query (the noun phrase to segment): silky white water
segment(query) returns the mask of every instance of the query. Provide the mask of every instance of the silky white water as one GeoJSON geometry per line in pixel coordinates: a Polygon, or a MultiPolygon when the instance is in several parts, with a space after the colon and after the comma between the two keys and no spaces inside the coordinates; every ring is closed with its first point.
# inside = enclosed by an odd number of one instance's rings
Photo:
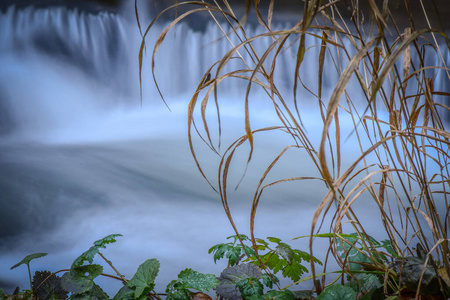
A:
{"type": "MultiPolygon", "coordinates": [[[[132,14],[90,13],[62,8],[35,9],[31,7],[19,10],[12,7],[0,16],[0,110],[0,186],[2,194],[0,201],[0,286],[9,292],[17,285],[28,288],[26,268],[8,269],[27,255],[36,252],[49,252],[48,256],[32,262],[32,271],[46,268],[52,271],[69,268],[73,260],[96,240],[113,233],[123,234],[116,243],[108,246],[103,252],[126,277],[131,277],[140,263],[149,258],[157,258],[162,262],[156,290],[163,293],[167,283],[185,268],[218,275],[226,265],[225,260],[214,265],[212,256],[206,252],[214,244],[226,241],[226,237],[234,233],[223,211],[219,197],[201,176],[190,153],[187,137],[187,106],[193,92],[208,68],[231,48],[226,40],[216,40],[221,34],[216,25],[206,23],[203,31],[195,31],[183,22],[167,35],[167,40],[156,55],[156,79],[170,109],[165,106],[156,89],[150,73],[153,45],[164,24],[158,24],[148,37],[143,72],[143,100],[139,97],[138,54],[141,38],[132,14]]],[[[284,184],[269,190],[263,199],[257,217],[256,234],[261,237],[278,236],[289,242],[290,238],[309,234],[313,211],[326,192],[321,182],[302,182],[284,184]]],[[[259,177],[284,146],[291,142],[280,133],[255,137],[255,153],[247,173],[238,190],[229,190],[231,209],[241,233],[248,234],[251,199],[259,177]]],[[[223,132],[222,153],[230,142],[244,134],[242,94],[246,87],[245,81],[231,80],[219,87],[223,132]]],[[[262,101],[264,94],[254,87],[250,99],[252,127],[256,128],[280,124],[269,101],[262,101]]],[[[298,155],[288,155],[272,173],[271,180],[300,175],[317,176],[312,163],[298,155]]],[[[302,120],[313,142],[318,142],[321,133],[320,118],[307,92],[299,92],[298,97],[303,99],[302,120]]],[[[214,186],[219,158],[196,138],[195,145],[206,174],[214,186]]],[[[285,55],[276,74],[281,89],[288,94],[292,86],[290,75],[295,64],[294,55],[285,55]]],[[[248,149],[246,144],[230,170],[230,186],[235,187],[244,172],[248,149]]],[[[112,297],[121,284],[110,279],[100,279],[99,283],[112,297]]],[[[338,76],[326,71],[324,96],[330,95],[338,76]]],[[[208,110],[208,120],[214,122],[216,111],[211,101],[208,110]]],[[[355,141],[343,143],[343,148],[352,155],[355,141]]],[[[307,240],[291,242],[296,247],[306,250],[307,240]]],[[[314,86],[316,79],[304,75],[306,85],[314,86]]],[[[341,127],[352,126],[351,120],[341,118],[341,127]]],[[[303,68],[314,68],[316,61],[310,59],[303,68]]],[[[217,126],[211,124],[214,139],[217,143],[217,126]]],[[[270,39],[261,42],[257,49],[264,49],[270,39]]],[[[106,265],[104,272],[114,274],[106,265]]]]}

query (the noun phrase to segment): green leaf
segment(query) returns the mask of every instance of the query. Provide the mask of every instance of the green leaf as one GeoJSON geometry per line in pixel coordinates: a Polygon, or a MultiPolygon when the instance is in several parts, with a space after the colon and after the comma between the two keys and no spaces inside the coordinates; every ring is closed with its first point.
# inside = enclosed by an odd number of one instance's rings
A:
{"type": "Polygon", "coordinates": [[[147,293],[154,289],[154,281],[159,271],[160,264],[157,259],[149,259],[142,263],[138,268],[133,278],[129,281],[127,285],[131,288],[135,290],[135,297],[138,298],[142,295],[147,293]]]}
{"type": "Polygon", "coordinates": [[[258,278],[252,277],[248,277],[250,278],[245,278],[236,283],[236,287],[238,288],[241,293],[243,300],[246,300],[253,296],[262,296],[264,288],[262,283],[260,282],[258,278]]]}
{"type": "Polygon", "coordinates": [[[182,270],[178,276],[178,282],[182,283],[183,288],[189,288],[197,290],[201,292],[206,292],[217,287],[220,283],[218,279],[212,274],[203,274],[198,272],[191,269],[182,270]]]}
{"type": "MultiPolygon", "coordinates": [[[[261,259],[268,268],[271,269],[274,274],[279,273],[277,272],[282,271],[282,275],[291,279],[294,281],[298,281],[302,275],[309,271],[306,267],[301,264],[305,257],[308,259],[311,257],[307,253],[299,250],[293,250],[293,259],[289,265],[286,260],[282,258],[277,254],[272,252],[268,252],[260,257],[261,259]]],[[[258,264],[256,261],[252,263],[258,264]]]]}
{"type": "Polygon", "coordinates": [[[70,271],[76,276],[84,276],[91,280],[93,280],[97,277],[103,273],[103,266],[95,264],[91,265],[87,265],[76,268],[70,271]]]}
{"type": "Polygon", "coordinates": [[[264,246],[264,247],[268,247],[269,244],[264,240],[262,239],[256,239],[256,242],[264,246]]]}
{"type": "MultiPolygon", "coordinates": [[[[136,299],[134,296],[135,291],[127,285],[124,285],[117,293],[114,297],[115,300],[132,300],[136,299]]],[[[145,295],[144,297],[141,298],[145,298],[145,295]]]]}
{"type": "Polygon", "coordinates": [[[82,294],[92,289],[94,285],[94,282],[85,276],[80,276],[79,274],[75,274],[72,272],[66,272],[62,277],[62,282],[61,282],[64,289],[73,294],[82,294]]]}
{"type": "Polygon", "coordinates": [[[272,279],[268,274],[264,273],[263,272],[262,276],[261,276],[263,280],[263,284],[269,288],[271,288],[273,287],[273,283],[278,283],[279,281],[279,280],[276,276],[272,274],[272,279]]]}
{"type": "Polygon", "coordinates": [[[47,255],[47,253],[36,253],[28,255],[18,263],[11,267],[10,270],[14,269],[23,264],[29,265],[27,264],[29,264],[31,260],[43,257],[47,255]]]}
{"type": "Polygon", "coordinates": [[[337,285],[332,285],[325,289],[316,299],[317,300],[355,300],[357,299],[357,295],[355,291],[351,288],[347,286],[336,284],[337,285]]]}
{"type": "Polygon", "coordinates": [[[216,261],[222,259],[228,251],[231,251],[229,250],[234,248],[233,247],[231,243],[227,243],[229,244],[220,244],[216,245],[209,249],[208,253],[214,252],[214,261],[216,264],[216,261]]]}
{"type": "Polygon", "coordinates": [[[191,298],[191,293],[187,290],[178,290],[171,293],[170,293],[167,295],[166,300],[190,300],[191,298]]]}
{"type": "Polygon", "coordinates": [[[102,271],[102,266],[98,265],[91,265],[87,266],[83,266],[70,271],[64,274],[61,279],[61,284],[64,289],[71,293],[70,299],[109,299],[109,297],[99,286],[94,283],[93,279],[100,275],[102,271]]]}
{"type": "Polygon", "coordinates": [[[240,291],[236,287],[236,283],[243,279],[251,277],[257,278],[261,277],[261,269],[253,264],[249,263],[247,264],[242,264],[231,267],[224,270],[221,274],[219,278],[220,283],[216,289],[217,294],[227,299],[234,300],[241,300],[241,295],[240,291]]]}
{"type": "Polygon", "coordinates": [[[281,242],[281,239],[274,237],[268,237],[267,239],[271,242],[278,244],[281,242]]]}
{"type": "Polygon", "coordinates": [[[390,254],[394,257],[397,258],[401,258],[401,256],[397,254],[395,250],[394,250],[390,241],[388,240],[385,240],[381,241],[381,247],[382,247],[390,254]]]}
{"type": "Polygon", "coordinates": [[[269,291],[265,296],[264,299],[268,299],[287,300],[294,300],[297,298],[295,294],[292,291],[288,290],[284,290],[280,291],[272,290],[273,291],[269,291]]]}
{"type": "Polygon", "coordinates": [[[99,252],[99,248],[106,248],[105,244],[108,244],[116,242],[116,237],[121,236],[123,236],[120,234],[111,234],[99,240],[95,241],[93,246],[88,250],[83,253],[77,258],[74,261],[71,267],[71,269],[82,266],[85,261],[87,261],[91,264],[93,261],[93,257],[99,252]]]}
{"type": "Polygon", "coordinates": [[[94,246],[96,246],[100,248],[106,248],[106,246],[104,245],[116,242],[116,237],[120,237],[123,235],[119,234],[112,234],[94,242],[94,246]]]}
{"type": "Polygon", "coordinates": [[[346,286],[348,286],[352,288],[355,292],[360,293],[367,292],[380,287],[383,286],[378,276],[374,274],[362,273],[357,273],[353,274],[354,277],[349,276],[350,280],[350,281],[346,283],[346,286]],[[353,280],[353,278],[356,278],[356,280],[353,280]]]}
{"type": "MultiPolygon", "coordinates": [[[[333,238],[337,235],[333,233],[321,233],[323,234],[318,234],[312,235],[313,236],[311,237],[328,238],[333,238]]],[[[354,236],[355,235],[347,234],[338,234],[343,238],[353,238],[354,236]]],[[[294,240],[302,238],[310,238],[311,236],[311,235],[303,235],[305,236],[300,236],[292,239],[294,240]]]]}
{"type": "Polygon", "coordinates": [[[109,300],[109,299],[108,295],[97,285],[95,283],[91,290],[83,294],[75,294],[71,295],[69,299],[72,300],[109,300]]]}
{"type": "MultiPolygon", "coordinates": [[[[239,235],[242,241],[250,241],[250,238],[247,236],[243,234],[241,234],[239,235]]],[[[234,244],[238,241],[239,241],[238,235],[233,235],[226,238],[228,239],[233,238],[234,240],[234,244]]]]}
{"type": "Polygon", "coordinates": [[[243,253],[243,249],[241,245],[237,245],[237,246],[231,248],[227,251],[226,256],[229,260],[230,265],[233,266],[239,261],[239,259],[243,253]]]}
{"type": "Polygon", "coordinates": [[[288,264],[292,264],[294,253],[291,247],[288,245],[284,243],[279,243],[275,249],[275,253],[281,256],[288,264]]]}

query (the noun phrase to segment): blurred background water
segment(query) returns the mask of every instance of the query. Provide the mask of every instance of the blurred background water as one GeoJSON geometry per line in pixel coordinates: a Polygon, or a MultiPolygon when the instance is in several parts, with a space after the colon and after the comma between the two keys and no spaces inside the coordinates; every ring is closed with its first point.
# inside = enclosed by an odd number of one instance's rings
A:
{"type": "MultiPolygon", "coordinates": [[[[175,278],[180,270],[189,267],[201,272],[218,274],[227,265],[222,261],[214,266],[212,256],[207,254],[208,248],[234,234],[223,211],[220,199],[201,176],[190,153],[187,137],[187,106],[193,92],[209,66],[226,53],[229,48],[228,40],[219,39],[221,32],[215,25],[196,18],[176,26],[157,53],[156,77],[170,110],[165,106],[156,89],[150,74],[150,61],[157,35],[168,23],[164,20],[157,24],[148,37],[144,64],[142,104],[139,96],[138,53],[141,40],[132,5],[50,5],[43,1],[42,6],[10,5],[3,7],[0,16],[0,242],[0,285],[8,294],[18,285],[22,288],[28,287],[25,269],[8,270],[26,255],[37,252],[48,252],[49,256],[32,262],[32,271],[46,268],[53,271],[70,267],[72,261],[96,240],[114,232],[125,235],[103,252],[126,277],[131,277],[140,263],[149,258],[157,258],[162,262],[156,290],[162,292],[168,282],[175,278]]],[[[319,182],[284,183],[268,191],[258,212],[256,234],[260,237],[275,236],[286,239],[308,234],[313,212],[326,191],[319,182]]],[[[241,233],[248,233],[251,200],[260,175],[289,141],[283,135],[274,133],[255,140],[256,145],[255,156],[244,179],[237,190],[230,189],[231,209],[241,233]]],[[[223,146],[244,134],[242,93],[247,85],[237,80],[224,83],[218,90],[222,98],[223,146]]],[[[297,155],[287,155],[271,175],[271,179],[302,175],[315,176],[313,164],[297,155]]],[[[252,95],[251,106],[255,109],[251,116],[254,128],[279,124],[268,101],[259,100],[262,94],[256,90],[252,95]]],[[[213,184],[220,158],[198,140],[194,140],[204,170],[213,184]]],[[[292,86],[291,71],[296,62],[294,56],[286,55],[278,63],[280,88],[287,90],[292,86]]],[[[317,113],[304,101],[302,116],[306,128],[317,143],[321,129],[317,113]]],[[[230,187],[236,185],[244,172],[248,149],[244,147],[230,170],[230,187]]],[[[110,279],[100,279],[100,283],[112,297],[121,284],[110,279]]],[[[331,88],[338,78],[336,74],[326,73],[324,97],[331,94],[331,88]]],[[[142,24],[147,24],[153,13],[150,8],[143,8],[142,24]]],[[[265,49],[271,40],[259,41],[255,49],[265,49]]],[[[306,250],[307,240],[291,243],[296,247],[306,250]]],[[[354,144],[350,141],[342,146],[351,155],[354,144]]],[[[215,110],[210,104],[208,119],[214,121],[215,110]]],[[[280,26],[291,19],[278,20],[280,26]]]]}

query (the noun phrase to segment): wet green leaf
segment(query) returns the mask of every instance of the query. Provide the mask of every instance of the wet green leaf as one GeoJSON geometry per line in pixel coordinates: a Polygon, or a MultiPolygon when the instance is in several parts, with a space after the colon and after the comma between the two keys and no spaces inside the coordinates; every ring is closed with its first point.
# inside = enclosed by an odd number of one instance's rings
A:
{"type": "Polygon", "coordinates": [[[241,293],[241,295],[244,300],[248,299],[253,296],[262,296],[264,288],[262,283],[259,280],[259,278],[251,277],[247,278],[245,278],[236,283],[236,287],[238,288],[241,293]]]}
{"type": "Polygon", "coordinates": [[[96,285],[93,280],[97,275],[102,267],[97,265],[91,265],[89,266],[84,266],[80,268],[77,268],[66,273],[62,276],[61,281],[62,287],[66,290],[71,293],[70,299],[109,299],[108,295],[97,285],[96,285]]]}
{"type": "Polygon", "coordinates": [[[357,299],[357,295],[355,291],[351,288],[350,287],[337,284],[330,286],[323,291],[316,299],[317,300],[355,300],[357,299]]]}
{"type": "Polygon", "coordinates": [[[177,283],[179,284],[176,289],[193,289],[197,290],[201,292],[206,292],[210,290],[215,288],[220,283],[218,279],[212,274],[203,274],[198,272],[191,269],[185,269],[179,273],[177,283]]]}
{"type": "Polygon", "coordinates": [[[284,243],[279,243],[275,249],[275,253],[279,255],[285,259],[288,264],[292,264],[293,256],[294,258],[294,253],[291,247],[288,245],[284,243]]]}
{"type": "Polygon", "coordinates": [[[221,274],[219,278],[220,283],[216,289],[217,294],[227,299],[234,300],[240,300],[241,296],[240,291],[236,288],[236,284],[243,279],[251,277],[258,278],[262,276],[261,271],[258,267],[253,264],[242,264],[231,267],[224,270],[221,274]]]}
{"type": "Polygon", "coordinates": [[[271,277],[267,274],[265,273],[263,273],[261,277],[262,277],[263,281],[263,284],[269,288],[273,288],[273,283],[278,283],[279,281],[279,280],[276,276],[272,274],[271,277]]]}
{"type": "Polygon", "coordinates": [[[111,234],[99,240],[95,241],[93,246],[88,250],[83,253],[77,258],[74,261],[71,267],[71,269],[82,266],[85,261],[87,261],[90,263],[94,262],[93,261],[93,257],[99,252],[99,248],[106,248],[105,244],[113,243],[116,241],[115,237],[122,236],[121,234],[111,234]]]}
{"type": "Polygon", "coordinates": [[[135,297],[138,298],[154,289],[154,281],[159,271],[160,262],[156,259],[149,259],[142,263],[138,268],[133,278],[129,281],[127,285],[131,288],[135,290],[135,297]]]}
{"type": "Polygon", "coordinates": [[[27,264],[29,264],[31,260],[43,257],[47,255],[47,253],[36,253],[28,255],[18,263],[16,264],[10,268],[11,270],[18,267],[19,266],[23,264],[29,265],[27,264]]]}
{"type": "Polygon", "coordinates": [[[298,298],[296,296],[292,291],[288,290],[279,291],[275,290],[271,290],[273,291],[270,291],[266,294],[265,295],[264,299],[268,299],[285,300],[294,300],[298,298]]]}

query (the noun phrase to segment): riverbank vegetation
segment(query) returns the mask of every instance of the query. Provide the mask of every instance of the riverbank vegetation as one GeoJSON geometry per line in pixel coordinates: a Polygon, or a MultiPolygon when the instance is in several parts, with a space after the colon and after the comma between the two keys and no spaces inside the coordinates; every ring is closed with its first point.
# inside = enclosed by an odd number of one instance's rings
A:
{"type": "Polygon", "coordinates": [[[210,2],[177,2],[157,16],[155,20],[170,10],[178,10],[178,16],[160,35],[155,45],[146,45],[146,38],[154,23],[142,28],[143,37],[140,54],[140,69],[144,68],[145,47],[152,47],[151,62],[152,75],[158,63],[157,53],[168,32],[176,29],[176,24],[192,14],[207,14],[230,43],[229,49],[205,73],[191,99],[187,111],[190,148],[200,172],[217,192],[231,224],[238,235],[241,229],[236,227],[229,206],[229,171],[238,153],[247,151],[247,167],[250,167],[256,139],[264,139],[267,131],[286,135],[290,141],[279,154],[269,161],[256,186],[252,201],[250,231],[251,246],[260,262],[261,269],[270,272],[270,267],[259,250],[260,245],[254,234],[254,226],[258,208],[262,204],[266,190],[293,181],[306,184],[311,180],[321,182],[326,193],[314,214],[309,237],[309,252],[312,258],[317,251],[313,243],[319,238],[329,238],[329,247],[321,270],[311,259],[312,284],[317,295],[328,288],[327,262],[335,259],[344,273],[336,283],[364,287],[364,282],[371,281],[383,287],[380,297],[392,299],[420,298],[424,294],[445,297],[449,296],[449,170],[449,139],[448,126],[450,73],[448,67],[449,42],[437,1],[425,6],[423,2],[412,4],[408,1],[328,1],[312,0],[303,2],[303,13],[294,24],[281,29],[271,22],[277,13],[277,1],[246,1],[245,13],[238,15],[236,4],[224,0],[210,2]],[[222,152],[220,105],[226,101],[220,94],[220,86],[230,80],[244,80],[247,85],[241,96],[243,113],[242,128],[243,135],[222,152]],[[270,181],[268,176],[289,151],[314,165],[314,170],[300,168],[297,176],[270,181]],[[221,156],[216,181],[203,173],[201,157],[196,156],[195,135],[200,135],[204,143],[221,156]],[[278,122],[272,126],[255,128],[251,120],[261,102],[269,103],[278,122]],[[302,108],[313,105],[319,119],[321,136],[318,140],[307,131],[302,108]],[[385,232],[386,240],[380,244],[372,238],[361,213],[366,205],[372,210],[370,218],[378,220],[376,230],[385,232]],[[295,65],[287,75],[290,85],[286,91],[278,73],[283,56],[295,56],[295,65]],[[245,23],[252,16],[265,32],[255,35],[248,35],[245,23]],[[344,143],[352,141],[356,155],[345,153],[344,143]],[[214,107],[217,116],[214,122],[207,117],[207,107],[214,107]],[[270,41],[263,51],[253,46],[262,39],[270,41]],[[251,98],[254,90],[262,91],[265,97],[251,98]],[[218,127],[218,141],[214,139],[212,125],[218,127]],[[311,60],[317,61],[313,70],[307,62],[311,60]],[[350,120],[350,128],[341,120],[350,120]]]}
{"type": "MultiPolygon", "coordinates": [[[[444,28],[445,16],[439,14],[439,2],[432,1],[431,6],[418,0],[416,8],[408,1],[329,1],[311,0],[302,2],[302,15],[294,22],[281,29],[273,24],[277,10],[277,1],[245,1],[245,5],[218,1],[177,1],[159,13],[149,25],[145,24],[136,8],[136,19],[143,38],[139,54],[140,75],[150,62],[150,69],[157,87],[158,52],[168,33],[176,30],[176,25],[192,15],[204,14],[219,27],[231,46],[204,73],[193,93],[186,110],[190,149],[199,171],[217,193],[236,235],[226,242],[212,247],[210,251],[215,260],[228,259],[228,267],[217,277],[186,269],[161,293],[154,283],[160,263],[153,258],[143,263],[131,280],[126,279],[117,271],[115,279],[123,281],[124,287],[116,294],[115,299],[208,299],[206,293],[217,294],[218,299],[445,299],[450,298],[450,255],[449,242],[450,210],[449,195],[450,169],[448,120],[450,109],[449,39],[444,28]],[[312,181],[320,183],[324,192],[315,212],[308,234],[298,233],[292,238],[309,240],[309,249],[293,249],[288,243],[274,237],[261,239],[255,235],[255,220],[269,190],[289,182],[297,182],[300,191],[312,181]],[[250,199],[240,199],[251,203],[249,228],[235,226],[228,191],[237,178],[229,178],[237,156],[245,153],[248,162],[242,167],[243,173],[250,167],[258,142],[273,133],[284,136],[282,150],[267,163],[250,199]],[[246,83],[242,93],[242,136],[226,146],[222,144],[221,104],[228,100],[221,97],[221,86],[230,81],[242,81],[246,83]],[[275,167],[289,155],[299,156],[314,168],[299,168],[296,175],[274,180],[270,177],[275,167]],[[221,157],[215,178],[204,173],[202,157],[197,156],[198,138],[221,157]],[[258,129],[251,120],[261,102],[270,108],[276,123],[258,129]],[[155,44],[147,44],[147,38],[157,21],[169,13],[177,12],[175,19],[161,32],[155,44]],[[305,106],[318,117],[320,137],[312,136],[305,121],[305,106]],[[279,76],[281,62],[284,56],[294,57],[295,64],[283,78],[279,76]],[[250,21],[265,32],[251,35],[245,24],[250,21]],[[328,249],[319,251],[315,246],[318,240],[328,240],[328,249]],[[299,291],[295,286],[302,282],[310,282],[311,289],[299,291]],[[293,284],[281,287],[277,276],[288,278],[293,284]],[[261,39],[269,42],[264,50],[253,46],[261,39]],[[386,237],[378,240],[372,237],[375,232],[386,237]],[[254,90],[259,90],[258,99],[252,98],[254,90]],[[330,270],[335,261],[340,268],[330,270]],[[348,154],[348,142],[354,151],[348,154]],[[367,225],[368,215],[373,222],[367,225]],[[215,118],[210,118],[211,107],[215,118]]],[[[94,281],[104,270],[92,261],[96,254],[112,265],[98,250],[118,236],[114,235],[98,241],[66,270],[56,291],[65,290],[72,299],[109,298],[94,281]]],[[[60,296],[39,296],[38,291],[57,274],[41,275],[42,283],[14,296],[0,295],[5,298],[23,297],[56,298],[60,296]]],[[[30,260],[43,255],[37,254],[19,263],[29,266],[30,260]]]]}

